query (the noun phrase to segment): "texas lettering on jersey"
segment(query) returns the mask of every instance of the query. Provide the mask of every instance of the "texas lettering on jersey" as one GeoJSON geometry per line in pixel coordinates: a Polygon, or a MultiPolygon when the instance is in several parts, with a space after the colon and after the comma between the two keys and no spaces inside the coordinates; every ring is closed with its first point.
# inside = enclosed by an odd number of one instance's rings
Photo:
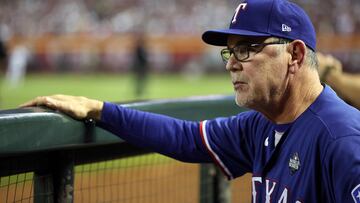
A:
{"type": "MultiPolygon", "coordinates": [[[[253,203],[256,203],[259,199],[261,200],[265,199],[265,203],[275,202],[282,203],[288,203],[288,197],[289,193],[288,188],[279,186],[279,184],[275,181],[267,179],[266,178],[264,182],[261,177],[252,177],[252,195],[253,203]],[[259,197],[259,195],[258,191],[260,187],[264,187],[265,185],[265,197],[259,197]],[[274,199],[273,195],[274,191],[275,190],[280,190],[280,196],[278,199],[274,199]]],[[[296,200],[295,203],[303,203],[299,200],[296,200]]]]}

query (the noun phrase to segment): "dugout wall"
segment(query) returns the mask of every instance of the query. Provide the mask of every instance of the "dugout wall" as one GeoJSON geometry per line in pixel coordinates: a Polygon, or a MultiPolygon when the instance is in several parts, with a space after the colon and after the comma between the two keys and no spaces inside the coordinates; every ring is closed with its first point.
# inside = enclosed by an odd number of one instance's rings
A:
{"type": "MultiPolygon", "coordinates": [[[[132,146],[114,135],[97,127],[91,122],[77,121],[63,114],[45,108],[33,107],[35,108],[16,109],[0,111],[0,202],[164,202],[250,202],[250,187],[249,178],[244,178],[239,187],[231,186],[211,164],[187,164],[132,146]]],[[[173,100],[158,100],[125,104],[128,107],[167,115],[188,120],[200,120],[209,119],[220,116],[231,116],[247,109],[236,107],[233,96],[208,96],[173,100]]]]}

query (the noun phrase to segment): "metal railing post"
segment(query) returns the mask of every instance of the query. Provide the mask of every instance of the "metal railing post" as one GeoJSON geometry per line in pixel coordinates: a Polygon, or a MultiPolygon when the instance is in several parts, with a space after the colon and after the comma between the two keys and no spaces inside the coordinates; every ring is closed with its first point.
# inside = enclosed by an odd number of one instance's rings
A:
{"type": "Polygon", "coordinates": [[[74,164],[73,159],[70,158],[70,154],[65,154],[62,156],[53,156],[46,170],[42,171],[35,171],[34,176],[34,203],[72,203],[74,199],[74,164]]]}
{"type": "Polygon", "coordinates": [[[229,182],[219,169],[212,164],[201,164],[200,169],[200,196],[199,194],[200,199],[199,203],[230,203],[231,201],[231,195],[230,184],[229,182]]]}
{"type": "Polygon", "coordinates": [[[231,201],[231,190],[230,183],[224,175],[220,170],[219,168],[216,168],[215,183],[216,181],[216,190],[215,190],[217,195],[216,199],[217,201],[215,202],[224,203],[230,203],[231,201]]]}
{"type": "Polygon", "coordinates": [[[216,174],[216,170],[213,164],[201,164],[200,167],[200,187],[199,202],[202,203],[216,203],[215,198],[216,200],[215,189],[215,180],[214,178],[216,174]]]}
{"type": "Polygon", "coordinates": [[[66,155],[62,156],[61,155],[59,160],[57,160],[59,164],[58,164],[56,168],[53,169],[54,187],[54,196],[55,202],[62,203],[72,203],[74,200],[74,163],[72,159],[70,157],[70,153],[66,155]]]}

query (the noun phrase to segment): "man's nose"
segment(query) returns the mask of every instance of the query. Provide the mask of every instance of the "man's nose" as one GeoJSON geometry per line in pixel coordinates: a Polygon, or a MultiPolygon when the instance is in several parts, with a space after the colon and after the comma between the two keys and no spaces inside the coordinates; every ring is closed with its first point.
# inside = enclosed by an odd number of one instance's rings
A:
{"type": "Polygon", "coordinates": [[[227,71],[232,71],[241,70],[242,66],[240,62],[236,59],[234,55],[232,54],[226,64],[226,66],[225,66],[227,71]]]}

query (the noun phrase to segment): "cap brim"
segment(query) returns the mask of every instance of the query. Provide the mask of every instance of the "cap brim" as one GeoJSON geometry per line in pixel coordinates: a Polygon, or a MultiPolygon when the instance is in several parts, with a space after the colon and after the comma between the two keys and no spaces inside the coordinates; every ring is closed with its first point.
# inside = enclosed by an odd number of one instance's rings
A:
{"type": "Polygon", "coordinates": [[[227,40],[229,35],[249,36],[253,36],[262,37],[271,36],[271,35],[266,33],[262,33],[244,30],[236,29],[217,29],[215,30],[210,30],[203,33],[202,38],[203,41],[208,44],[218,46],[227,46],[227,40]]]}

